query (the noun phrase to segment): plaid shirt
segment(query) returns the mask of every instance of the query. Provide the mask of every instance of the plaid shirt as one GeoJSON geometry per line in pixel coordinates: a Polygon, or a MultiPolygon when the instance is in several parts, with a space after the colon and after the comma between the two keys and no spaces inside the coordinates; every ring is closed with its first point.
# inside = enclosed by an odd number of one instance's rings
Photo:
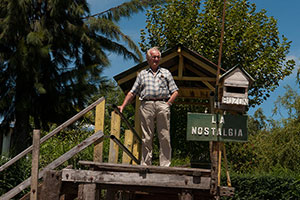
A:
{"type": "Polygon", "coordinates": [[[162,99],[169,98],[173,92],[177,91],[178,89],[173,78],[171,73],[166,69],[162,68],[159,67],[155,75],[151,68],[146,69],[141,71],[138,75],[134,84],[131,90],[129,91],[131,92],[138,95],[140,100],[149,99],[162,99]]]}

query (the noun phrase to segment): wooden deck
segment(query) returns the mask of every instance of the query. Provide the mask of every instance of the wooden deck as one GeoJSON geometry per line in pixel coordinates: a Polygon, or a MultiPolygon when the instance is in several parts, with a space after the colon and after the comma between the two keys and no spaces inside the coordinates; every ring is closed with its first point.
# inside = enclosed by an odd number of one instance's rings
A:
{"type": "MultiPolygon", "coordinates": [[[[102,163],[98,163],[87,161],[80,161],[80,164],[88,168],[87,170],[64,169],[60,171],[52,171],[44,179],[44,186],[41,191],[42,195],[41,200],[45,199],[49,200],[56,199],[87,199],[92,200],[101,199],[100,194],[100,190],[106,190],[106,199],[130,199],[157,200],[161,199],[165,200],[170,199],[188,200],[207,199],[215,199],[215,196],[210,194],[211,174],[211,170],[190,168],[172,167],[146,166],[102,163]]],[[[233,188],[220,187],[220,196],[224,195],[229,196],[233,194],[233,188]]]]}

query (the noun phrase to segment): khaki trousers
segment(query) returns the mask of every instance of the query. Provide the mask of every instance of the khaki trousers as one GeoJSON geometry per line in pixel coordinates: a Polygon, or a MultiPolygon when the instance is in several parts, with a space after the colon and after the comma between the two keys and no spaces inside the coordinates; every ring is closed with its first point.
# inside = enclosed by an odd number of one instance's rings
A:
{"type": "Polygon", "coordinates": [[[166,102],[162,101],[142,101],[140,108],[141,128],[143,133],[142,136],[142,156],[141,165],[152,165],[152,149],[153,137],[155,130],[155,121],[156,123],[157,132],[160,146],[160,155],[159,159],[160,163],[160,166],[170,166],[171,162],[171,154],[170,131],[170,106],[166,102]]]}

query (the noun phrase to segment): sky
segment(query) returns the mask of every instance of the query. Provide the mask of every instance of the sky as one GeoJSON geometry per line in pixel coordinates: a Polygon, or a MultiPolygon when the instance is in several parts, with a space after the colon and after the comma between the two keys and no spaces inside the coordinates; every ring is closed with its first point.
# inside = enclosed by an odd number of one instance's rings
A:
{"type": "MultiPolygon", "coordinates": [[[[299,92],[299,87],[296,83],[296,77],[298,65],[300,64],[300,38],[299,40],[300,32],[300,0],[247,0],[251,3],[256,4],[257,11],[264,9],[267,11],[267,16],[272,16],[276,19],[280,36],[283,35],[288,38],[288,41],[292,41],[290,51],[288,55],[288,59],[294,59],[297,65],[291,75],[279,82],[279,87],[269,95],[271,95],[265,102],[260,105],[250,109],[247,113],[251,116],[258,108],[262,108],[263,112],[266,116],[277,120],[286,116],[283,109],[282,115],[272,115],[272,111],[274,107],[274,103],[279,95],[283,95],[285,91],[285,86],[288,85],[295,89],[299,92]]],[[[133,14],[130,18],[123,18],[118,24],[120,27],[122,32],[129,36],[137,45],[140,40],[140,30],[145,29],[146,23],[146,19],[145,12],[141,12],[137,14],[133,14]]],[[[125,61],[122,56],[112,54],[108,56],[111,62],[110,67],[105,70],[103,75],[110,78],[136,65],[133,61],[125,61]]],[[[101,12],[129,1],[130,0],[87,0],[90,6],[91,13],[93,14],[101,12]]]]}

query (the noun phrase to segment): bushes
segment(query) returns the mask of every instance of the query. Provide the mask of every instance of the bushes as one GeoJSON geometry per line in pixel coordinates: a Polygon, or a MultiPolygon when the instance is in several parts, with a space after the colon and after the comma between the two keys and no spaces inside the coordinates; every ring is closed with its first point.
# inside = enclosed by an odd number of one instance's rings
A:
{"type": "MultiPolygon", "coordinates": [[[[25,157],[18,161],[7,169],[6,169],[0,173],[0,196],[7,192],[19,184],[30,176],[31,172],[31,158],[29,157],[25,157]]],[[[9,161],[9,159],[5,157],[1,157],[0,160],[0,166],[9,161]]],[[[25,194],[28,190],[22,192],[13,199],[18,199],[25,194]]]]}
{"type": "MultiPolygon", "coordinates": [[[[233,198],[222,198],[229,200],[229,199],[236,200],[258,200],[262,199],[267,200],[286,200],[290,199],[292,200],[296,199],[300,199],[300,177],[296,178],[296,177],[289,174],[281,175],[272,173],[268,174],[249,175],[251,174],[243,175],[235,174],[231,175],[232,186],[235,187],[235,194],[233,198]]],[[[223,177],[222,180],[225,184],[226,178],[227,177],[223,177]]]]}

